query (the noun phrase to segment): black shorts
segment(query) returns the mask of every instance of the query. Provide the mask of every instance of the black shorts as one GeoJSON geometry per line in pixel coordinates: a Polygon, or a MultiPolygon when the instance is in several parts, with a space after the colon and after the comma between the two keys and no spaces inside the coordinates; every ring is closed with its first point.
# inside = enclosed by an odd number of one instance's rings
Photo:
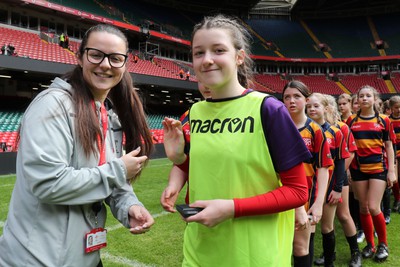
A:
{"type": "Polygon", "coordinates": [[[387,171],[384,171],[379,173],[371,174],[362,172],[359,170],[350,169],[351,177],[353,181],[366,181],[371,179],[375,179],[382,180],[386,182],[387,180],[387,171]]]}

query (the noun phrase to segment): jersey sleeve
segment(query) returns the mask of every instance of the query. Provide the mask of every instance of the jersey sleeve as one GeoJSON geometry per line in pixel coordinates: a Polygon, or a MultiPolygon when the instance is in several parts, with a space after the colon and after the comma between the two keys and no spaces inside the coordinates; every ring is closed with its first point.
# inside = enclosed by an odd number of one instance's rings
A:
{"type": "Polygon", "coordinates": [[[347,145],[344,139],[343,133],[338,129],[337,130],[335,133],[336,155],[339,159],[343,159],[351,157],[347,149],[347,145]]]}
{"type": "Polygon", "coordinates": [[[184,153],[188,155],[189,154],[190,146],[190,133],[189,114],[189,110],[188,110],[180,117],[180,121],[182,125],[182,129],[185,142],[184,153]]]}
{"type": "Polygon", "coordinates": [[[280,172],[280,177],[283,185],[280,187],[272,191],[252,197],[246,198],[234,198],[235,218],[246,216],[251,216],[268,214],[280,212],[295,208],[304,205],[308,198],[308,192],[306,176],[303,163],[299,163],[288,170],[280,172]]]}
{"type": "Polygon", "coordinates": [[[328,167],[333,165],[333,162],[330,150],[329,144],[326,139],[326,137],[321,127],[317,126],[319,127],[314,129],[314,139],[313,148],[314,160],[315,168],[319,168],[328,167]]]}
{"type": "Polygon", "coordinates": [[[392,144],[396,144],[396,135],[394,129],[393,124],[389,117],[388,116],[385,120],[388,122],[389,128],[388,127],[389,133],[389,139],[394,143],[392,144]]]}
{"type": "Polygon", "coordinates": [[[343,135],[344,138],[347,145],[347,148],[349,152],[353,152],[357,150],[357,146],[356,146],[354,137],[348,125],[343,123],[343,124],[340,125],[340,130],[342,131],[343,135]]]}
{"type": "Polygon", "coordinates": [[[275,169],[278,172],[288,170],[299,163],[309,159],[311,155],[304,143],[287,110],[283,103],[272,97],[267,97],[262,104],[262,118],[264,133],[275,169]]]}

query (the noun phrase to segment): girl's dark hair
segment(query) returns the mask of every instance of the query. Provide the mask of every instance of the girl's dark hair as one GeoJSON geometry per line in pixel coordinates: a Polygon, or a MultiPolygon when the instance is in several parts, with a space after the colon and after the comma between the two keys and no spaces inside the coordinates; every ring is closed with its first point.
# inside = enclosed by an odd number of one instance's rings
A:
{"type": "MultiPolygon", "coordinates": [[[[152,137],[146,121],[146,116],[140,99],[134,88],[131,76],[126,69],[120,82],[113,88],[110,91],[107,98],[111,101],[113,109],[119,117],[126,142],[125,148],[127,152],[131,151],[140,146],[141,150],[139,155],[145,155],[150,156],[153,149],[152,137]]],[[[96,113],[90,103],[94,100],[88,85],[83,76],[83,72],[81,66],[77,65],[72,71],[64,75],[64,79],[68,81],[74,89],[73,94],[74,105],[76,114],[75,128],[85,154],[88,158],[90,154],[98,154],[96,139],[98,135],[102,136],[96,113]]],[[[78,50],[77,57],[83,61],[83,57],[88,40],[93,32],[106,32],[114,35],[122,39],[126,44],[127,52],[128,50],[128,42],[126,36],[118,29],[113,26],[104,24],[100,24],[90,28],[85,34],[78,50]]]]}
{"type": "Polygon", "coordinates": [[[382,103],[381,113],[387,114],[386,113],[386,112],[389,108],[389,110],[391,109],[390,104],[390,100],[387,100],[382,103]]]}
{"type": "Polygon", "coordinates": [[[298,90],[305,98],[308,98],[311,94],[310,90],[309,89],[303,82],[297,80],[293,80],[289,82],[284,86],[282,93],[282,98],[287,88],[294,88],[298,90]]]}
{"type": "Polygon", "coordinates": [[[195,25],[192,34],[191,40],[193,45],[193,40],[194,36],[198,30],[205,29],[225,29],[229,31],[232,38],[233,45],[237,51],[243,49],[245,53],[244,62],[238,66],[238,78],[239,82],[243,87],[248,88],[253,85],[253,67],[254,61],[250,58],[251,50],[250,52],[251,38],[252,40],[250,33],[246,29],[240,22],[238,18],[234,17],[230,17],[222,14],[218,14],[214,16],[208,16],[204,17],[203,21],[195,25]]]}

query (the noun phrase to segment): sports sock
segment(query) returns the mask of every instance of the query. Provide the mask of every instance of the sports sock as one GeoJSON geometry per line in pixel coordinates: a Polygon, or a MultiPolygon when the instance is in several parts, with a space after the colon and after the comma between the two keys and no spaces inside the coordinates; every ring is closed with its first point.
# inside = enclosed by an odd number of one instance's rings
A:
{"type": "Polygon", "coordinates": [[[373,225],[372,216],[368,213],[369,214],[364,214],[360,213],[361,225],[363,229],[367,243],[372,244],[370,245],[375,246],[374,239],[373,225]]]}
{"type": "Polygon", "coordinates": [[[314,239],[315,233],[311,233],[310,237],[309,248],[309,254],[310,266],[311,266],[314,259],[314,239]]]}
{"type": "Polygon", "coordinates": [[[333,261],[335,250],[335,232],[333,229],[331,232],[324,234],[322,232],[323,242],[324,259],[325,261],[324,266],[331,266],[333,265],[333,261]]]}
{"type": "Polygon", "coordinates": [[[357,234],[354,235],[349,237],[347,235],[346,238],[349,245],[351,253],[358,251],[359,251],[359,248],[357,240],[357,234]]]}
{"type": "Polygon", "coordinates": [[[310,262],[309,253],[308,255],[302,256],[293,256],[293,263],[294,263],[293,267],[306,267],[311,266],[310,262]]]}
{"type": "Polygon", "coordinates": [[[396,201],[400,201],[400,192],[399,183],[395,183],[396,184],[393,184],[392,192],[393,192],[395,202],[396,201]]]}
{"type": "Polygon", "coordinates": [[[375,216],[372,216],[373,223],[378,236],[379,244],[381,243],[385,243],[387,246],[387,235],[385,219],[383,214],[382,212],[375,216]]]}

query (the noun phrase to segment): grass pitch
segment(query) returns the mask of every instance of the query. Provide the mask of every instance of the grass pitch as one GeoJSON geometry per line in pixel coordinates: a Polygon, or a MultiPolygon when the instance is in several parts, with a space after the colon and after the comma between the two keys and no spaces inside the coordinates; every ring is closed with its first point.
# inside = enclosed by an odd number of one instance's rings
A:
{"type": "MultiPolygon", "coordinates": [[[[121,226],[109,211],[106,226],[108,233],[107,239],[108,244],[106,248],[102,249],[102,258],[104,267],[148,267],[152,266],[157,267],[174,267],[181,266],[182,258],[182,246],[185,223],[177,213],[173,214],[164,212],[159,203],[161,194],[167,183],[168,175],[172,165],[167,159],[155,159],[150,161],[149,165],[145,168],[141,177],[133,186],[138,197],[155,218],[156,222],[148,233],[140,235],[131,235],[128,230],[121,226]]],[[[390,252],[390,256],[386,262],[379,264],[370,259],[363,261],[363,266],[400,266],[400,214],[393,213],[391,217],[392,221],[387,227],[390,252]]],[[[0,176],[0,236],[2,233],[4,224],[8,211],[8,207],[12,191],[15,181],[15,175],[0,176]]],[[[339,223],[336,223],[336,248],[337,258],[335,264],[336,267],[347,266],[350,258],[350,252],[344,235],[339,223]]],[[[318,226],[315,237],[315,256],[319,256],[322,251],[321,235],[318,226]]],[[[180,203],[184,202],[184,193],[182,193],[178,201],[180,203]]],[[[361,250],[366,244],[365,242],[359,245],[361,250]]]]}

